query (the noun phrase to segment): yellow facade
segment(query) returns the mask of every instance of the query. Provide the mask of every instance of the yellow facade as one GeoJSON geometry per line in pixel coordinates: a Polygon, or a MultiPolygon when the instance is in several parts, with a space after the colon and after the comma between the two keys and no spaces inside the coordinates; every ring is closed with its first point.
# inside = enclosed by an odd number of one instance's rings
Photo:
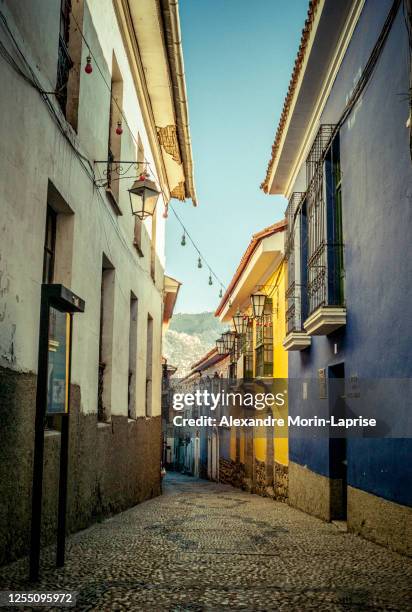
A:
{"type": "MultiPolygon", "coordinates": [[[[285,294],[286,282],[287,266],[284,260],[269,280],[268,284],[274,286],[268,295],[272,298],[273,304],[273,377],[279,380],[279,392],[287,391],[288,363],[288,354],[283,345],[283,341],[286,335],[286,326],[285,322],[286,306],[285,294]]],[[[287,427],[275,429],[274,450],[274,458],[276,462],[284,465],[288,465],[288,443],[287,426],[287,427]]],[[[288,415],[287,401],[283,407],[274,406],[274,418],[283,418],[286,424],[288,415]]]]}
{"type": "MultiPolygon", "coordinates": [[[[268,298],[272,299],[273,357],[273,368],[272,375],[274,379],[278,379],[278,389],[276,386],[276,392],[284,393],[287,389],[288,365],[288,354],[282,345],[286,334],[285,315],[286,308],[285,291],[287,268],[286,262],[283,261],[266,282],[268,298]]],[[[287,425],[282,428],[275,428],[274,443],[274,461],[284,466],[288,466],[288,430],[287,425]]],[[[261,431],[256,431],[254,442],[254,455],[260,461],[267,461],[267,442],[261,431]]],[[[273,418],[283,418],[286,424],[288,416],[287,399],[286,393],[286,403],[283,407],[273,406],[273,418]]],[[[256,323],[254,323],[254,346],[256,346],[256,323]]],[[[256,376],[256,358],[254,354],[254,376],[256,376]]]]}
{"type": "MultiPolygon", "coordinates": [[[[242,427],[231,427],[230,460],[248,465],[249,473],[261,468],[254,461],[270,466],[275,463],[288,467],[288,429],[287,425],[288,413],[287,398],[288,380],[288,354],[282,345],[286,334],[286,325],[285,320],[286,310],[285,289],[286,285],[287,265],[284,259],[284,237],[287,223],[282,221],[253,236],[250,244],[244,255],[227,294],[224,298],[218,310],[222,321],[230,322],[238,309],[249,317],[253,322],[253,351],[250,355],[253,366],[249,375],[253,374],[253,378],[273,379],[272,392],[284,394],[285,406],[272,406],[272,414],[274,418],[283,419],[285,426],[281,428],[277,426],[270,430],[266,427],[256,427],[253,431],[253,456],[246,442],[246,433],[242,427]],[[264,314],[259,320],[254,319],[250,300],[251,293],[262,292],[267,296],[264,314]],[[267,267],[272,266],[275,259],[279,262],[276,268],[268,275],[267,267]],[[267,257],[268,251],[273,253],[272,259],[267,257]],[[248,294],[244,290],[248,283],[248,294]],[[249,281],[253,277],[253,285],[249,281]]],[[[243,372],[240,377],[245,376],[245,361],[239,361],[243,372]]],[[[262,478],[261,470],[258,477],[262,478]]]]}

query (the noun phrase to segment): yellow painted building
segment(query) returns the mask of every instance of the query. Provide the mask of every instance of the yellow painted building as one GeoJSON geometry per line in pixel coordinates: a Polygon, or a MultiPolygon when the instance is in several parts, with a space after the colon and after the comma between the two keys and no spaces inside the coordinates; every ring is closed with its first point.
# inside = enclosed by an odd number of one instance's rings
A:
{"type": "MultiPolygon", "coordinates": [[[[236,378],[239,383],[252,379],[264,382],[268,390],[285,394],[286,402],[282,407],[273,406],[272,413],[274,418],[283,418],[287,424],[287,391],[288,359],[283,344],[285,336],[285,307],[286,265],[284,255],[286,222],[282,220],[254,235],[215,313],[222,322],[230,323],[235,315],[239,312],[249,319],[241,350],[232,352],[232,378],[236,378]],[[263,311],[260,317],[254,316],[251,295],[260,295],[263,311]]],[[[232,463],[236,481],[252,491],[283,499],[287,497],[288,439],[287,427],[275,427],[256,428],[232,427],[230,434],[230,457],[221,459],[232,463]]]]}

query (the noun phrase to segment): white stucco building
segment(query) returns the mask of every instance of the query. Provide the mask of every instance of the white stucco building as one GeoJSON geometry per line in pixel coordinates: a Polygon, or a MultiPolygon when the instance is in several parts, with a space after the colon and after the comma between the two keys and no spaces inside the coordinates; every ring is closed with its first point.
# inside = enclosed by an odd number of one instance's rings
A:
{"type": "MultiPolygon", "coordinates": [[[[33,436],[42,283],[62,283],[86,302],[85,312],[73,318],[68,524],[70,530],[82,529],[98,515],[120,510],[159,492],[161,371],[161,333],[165,293],[164,272],[165,211],[171,197],[196,202],[177,2],[149,0],[30,0],[0,0],[0,100],[1,132],[0,163],[0,440],[0,563],[26,552],[30,520],[33,436]],[[128,190],[144,168],[161,191],[154,216],[142,221],[131,214],[128,190]]],[[[56,493],[58,477],[59,422],[54,416],[45,426],[45,451],[44,540],[49,540],[55,527],[56,493]]]]}

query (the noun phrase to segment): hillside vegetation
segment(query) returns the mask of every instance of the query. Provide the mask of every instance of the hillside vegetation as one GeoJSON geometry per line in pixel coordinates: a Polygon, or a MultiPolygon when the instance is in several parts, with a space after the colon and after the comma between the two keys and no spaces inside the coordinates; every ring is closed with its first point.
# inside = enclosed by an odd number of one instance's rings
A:
{"type": "Polygon", "coordinates": [[[172,319],[168,330],[165,335],[163,346],[163,354],[167,359],[169,364],[176,366],[178,369],[176,376],[181,377],[185,376],[190,370],[190,366],[201,358],[206,353],[215,346],[215,342],[222,332],[227,329],[227,325],[222,325],[212,312],[204,312],[202,313],[188,314],[182,313],[174,315],[172,319]]]}

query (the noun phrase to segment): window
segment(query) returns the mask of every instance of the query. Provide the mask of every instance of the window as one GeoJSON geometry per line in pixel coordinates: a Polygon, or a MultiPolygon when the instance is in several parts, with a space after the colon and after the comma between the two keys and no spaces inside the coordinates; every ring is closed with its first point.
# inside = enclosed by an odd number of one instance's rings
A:
{"type": "Polygon", "coordinates": [[[246,333],[241,337],[240,342],[240,351],[243,361],[243,379],[249,379],[253,378],[253,323],[251,319],[250,319],[247,326],[246,333]]]}
{"type": "Polygon", "coordinates": [[[339,134],[333,137],[334,133],[334,125],[322,125],[319,131],[306,162],[308,186],[307,197],[308,229],[308,315],[312,314],[316,309],[322,306],[342,306],[344,302],[343,285],[344,270],[343,261],[342,218],[341,180],[339,146],[339,134]]]}
{"type": "Polygon", "coordinates": [[[119,172],[118,163],[121,159],[121,133],[119,133],[122,123],[123,86],[123,82],[116,58],[113,53],[112,64],[112,72],[110,98],[109,127],[108,152],[107,183],[107,192],[111,203],[117,214],[122,215],[119,205],[119,172]]]}
{"type": "Polygon", "coordinates": [[[272,298],[266,298],[264,308],[264,312],[260,320],[256,321],[256,349],[255,353],[256,361],[256,377],[271,377],[273,374],[273,338],[272,315],[272,298]]]}
{"type": "Polygon", "coordinates": [[[56,98],[64,115],[75,131],[77,132],[79,95],[81,67],[82,53],[82,37],[81,28],[78,24],[83,24],[83,0],[60,0],[60,18],[58,60],[56,87],[56,98]]]}
{"type": "Polygon", "coordinates": [[[114,268],[105,255],[103,255],[101,286],[100,315],[99,340],[98,386],[97,409],[97,414],[98,420],[104,422],[110,420],[111,404],[111,381],[112,359],[113,335],[114,295],[115,272],[114,268]]]}
{"type": "Polygon", "coordinates": [[[60,11],[60,27],[59,36],[58,61],[56,91],[56,97],[65,117],[66,115],[66,109],[68,93],[68,84],[70,71],[73,66],[73,62],[70,56],[69,51],[70,25],[71,0],[61,0],[60,11]]]}
{"type": "Polygon", "coordinates": [[[298,192],[294,192],[290,199],[286,210],[287,228],[285,243],[285,258],[287,262],[287,276],[288,282],[285,296],[287,305],[286,308],[286,332],[289,333],[303,330],[304,308],[306,300],[306,264],[302,259],[302,254],[304,247],[303,243],[306,239],[306,225],[302,210],[306,209],[306,204],[303,199],[304,193],[298,192]]]}
{"type": "Polygon", "coordinates": [[[43,271],[42,283],[53,283],[55,262],[56,242],[56,227],[57,213],[47,204],[46,221],[45,241],[44,246],[43,271]]]}
{"type": "Polygon", "coordinates": [[[147,324],[147,338],[146,361],[146,408],[145,410],[146,416],[151,416],[152,412],[152,387],[153,365],[153,319],[148,313],[147,324]]]}
{"type": "Polygon", "coordinates": [[[137,335],[138,313],[138,301],[132,292],[130,300],[130,319],[129,342],[129,359],[128,382],[128,418],[136,418],[136,372],[137,350],[137,345],[138,339],[137,335]]]}

